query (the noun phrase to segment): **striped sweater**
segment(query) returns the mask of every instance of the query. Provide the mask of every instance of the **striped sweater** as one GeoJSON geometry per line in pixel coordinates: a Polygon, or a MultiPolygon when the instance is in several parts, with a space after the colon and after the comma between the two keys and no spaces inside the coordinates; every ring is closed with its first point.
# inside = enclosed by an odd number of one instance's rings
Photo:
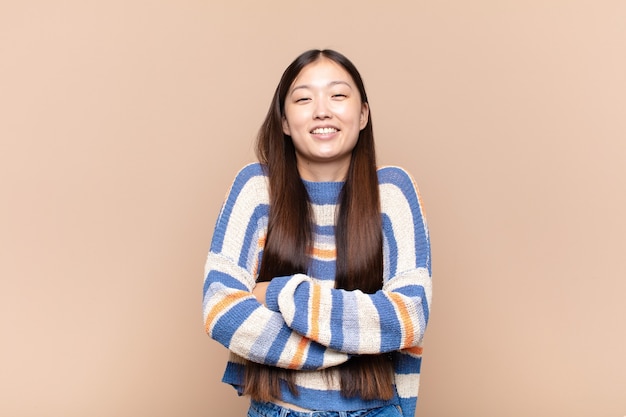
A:
{"type": "Polygon", "coordinates": [[[431,267],[429,235],[419,195],[412,179],[403,169],[388,166],[378,170],[384,242],[383,249],[384,268],[382,289],[374,294],[334,289],[335,260],[336,256],[334,230],[337,201],[343,182],[305,182],[314,213],[314,249],[308,273],[274,278],[267,289],[265,307],[251,294],[262,257],[268,218],[269,200],[267,177],[259,163],[245,166],[237,175],[218,217],[205,269],[203,308],[206,333],[231,351],[222,382],[232,384],[241,395],[244,359],[273,366],[298,370],[296,377],[299,395],[293,396],[285,386],[282,391],[283,400],[305,408],[341,411],[376,407],[388,404],[399,405],[405,417],[414,416],[419,383],[423,335],[428,321],[431,296],[431,267]],[[395,357],[395,397],[389,401],[365,401],[359,398],[341,397],[338,378],[328,378],[328,373],[320,370],[341,364],[354,355],[379,353],[392,352],[395,357]]]}

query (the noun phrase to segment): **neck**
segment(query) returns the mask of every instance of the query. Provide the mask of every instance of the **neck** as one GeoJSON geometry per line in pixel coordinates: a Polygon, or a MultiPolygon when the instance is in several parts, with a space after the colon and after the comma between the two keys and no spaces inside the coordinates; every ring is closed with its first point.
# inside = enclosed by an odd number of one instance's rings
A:
{"type": "Polygon", "coordinates": [[[303,180],[314,182],[340,182],[345,181],[347,175],[350,162],[350,158],[346,160],[330,162],[327,161],[318,163],[309,161],[298,161],[298,170],[300,175],[303,180]]]}

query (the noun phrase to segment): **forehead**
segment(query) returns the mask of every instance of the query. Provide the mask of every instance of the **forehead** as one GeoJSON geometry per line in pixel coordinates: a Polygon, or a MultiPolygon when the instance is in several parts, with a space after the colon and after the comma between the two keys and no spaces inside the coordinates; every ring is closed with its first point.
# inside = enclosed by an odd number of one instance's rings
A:
{"type": "Polygon", "coordinates": [[[300,72],[291,85],[291,89],[302,87],[324,87],[338,82],[342,82],[354,87],[355,83],[349,73],[339,64],[329,59],[323,57],[315,61],[306,65],[300,72]]]}

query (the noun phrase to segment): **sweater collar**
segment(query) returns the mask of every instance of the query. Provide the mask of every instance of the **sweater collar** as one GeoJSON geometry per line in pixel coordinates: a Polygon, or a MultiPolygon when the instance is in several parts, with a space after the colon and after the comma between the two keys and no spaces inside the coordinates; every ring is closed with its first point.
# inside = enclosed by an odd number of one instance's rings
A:
{"type": "Polygon", "coordinates": [[[309,195],[311,203],[320,205],[331,204],[337,204],[339,195],[344,184],[344,182],[316,182],[303,180],[303,182],[309,195]]]}

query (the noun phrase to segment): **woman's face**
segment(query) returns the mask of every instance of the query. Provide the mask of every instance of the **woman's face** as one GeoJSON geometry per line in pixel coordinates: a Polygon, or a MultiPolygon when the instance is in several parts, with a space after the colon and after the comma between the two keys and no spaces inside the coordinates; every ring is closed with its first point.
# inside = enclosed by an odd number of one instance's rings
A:
{"type": "Polygon", "coordinates": [[[348,72],[335,62],[326,58],[321,58],[303,68],[292,84],[285,99],[283,123],[283,131],[292,138],[295,148],[299,172],[303,179],[313,181],[340,181],[345,179],[349,165],[352,151],[358,139],[359,133],[366,125],[368,121],[369,109],[366,103],[362,103],[359,91],[348,72]]]}

